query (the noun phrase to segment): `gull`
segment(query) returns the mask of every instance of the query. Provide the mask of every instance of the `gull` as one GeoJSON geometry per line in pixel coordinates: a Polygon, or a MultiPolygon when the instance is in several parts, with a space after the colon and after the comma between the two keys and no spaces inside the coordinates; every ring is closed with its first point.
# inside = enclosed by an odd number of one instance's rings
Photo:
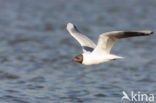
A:
{"type": "Polygon", "coordinates": [[[98,40],[97,45],[90,39],[86,36],[80,33],[75,25],[71,23],[68,23],[66,28],[69,33],[72,36],[79,42],[82,48],[83,52],[83,53],[76,56],[75,57],[75,58],[70,61],[72,62],[76,62],[80,63],[84,65],[92,65],[99,64],[105,62],[112,61],[110,60],[122,59],[123,57],[112,54],[110,52],[111,49],[116,40],[124,38],[139,36],[147,36],[153,33],[152,31],[146,30],[140,30],[122,31],[116,31],[108,32],[100,34],[98,40]]]}

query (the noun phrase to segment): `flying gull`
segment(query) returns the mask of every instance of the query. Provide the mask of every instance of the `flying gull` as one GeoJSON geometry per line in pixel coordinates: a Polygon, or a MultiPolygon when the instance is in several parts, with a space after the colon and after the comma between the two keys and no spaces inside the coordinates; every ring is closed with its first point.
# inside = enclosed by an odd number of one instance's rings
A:
{"type": "Polygon", "coordinates": [[[74,24],[70,23],[68,23],[67,26],[67,31],[79,42],[82,47],[83,53],[76,56],[75,57],[75,58],[70,61],[73,62],[78,62],[84,65],[88,65],[99,64],[105,62],[112,61],[110,60],[122,59],[123,57],[112,54],[110,52],[111,49],[116,40],[124,38],[139,36],[147,36],[153,33],[153,32],[148,30],[144,30],[126,31],[117,31],[107,32],[99,35],[99,36],[98,40],[97,45],[91,40],[86,36],[80,33],[74,24]]]}

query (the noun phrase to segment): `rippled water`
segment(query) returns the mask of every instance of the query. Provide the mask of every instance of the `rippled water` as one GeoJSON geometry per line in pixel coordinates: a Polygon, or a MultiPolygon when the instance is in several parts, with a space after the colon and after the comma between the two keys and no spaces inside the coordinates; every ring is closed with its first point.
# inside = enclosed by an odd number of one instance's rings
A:
{"type": "Polygon", "coordinates": [[[110,62],[92,66],[85,66],[75,63],[69,63],[68,61],[76,55],[82,52],[79,45],[68,33],[65,29],[66,23],[71,22],[77,25],[80,31],[96,41],[100,33],[115,30],[123,30],[142,29],[153,30],[155,33],[156,23],[155,24],[156,16],[156,0],[106,0],[100,1],[96,0],[76,0],[78,1],[70,0],[4,0],[0,0],[0,103],[121,103],[122,91],[140,91],[143,93],[152,93],[156,95],[156,49],[156,39],[155,35],[148,37],[130,38],[126,40],[121,40],[116,43],[112,51],[115,54],[122,55],[126,59],[113,61],[110,62]]]}

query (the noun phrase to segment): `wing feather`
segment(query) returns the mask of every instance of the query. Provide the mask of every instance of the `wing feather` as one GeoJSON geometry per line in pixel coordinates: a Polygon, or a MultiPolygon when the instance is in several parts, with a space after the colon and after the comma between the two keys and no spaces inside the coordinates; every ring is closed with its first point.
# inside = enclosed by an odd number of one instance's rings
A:
{"type": "Polygon", "coordinates": [[[97,45],[93,52],[98,52],[96,53],[101,52],[110,53],[110,51],[112,47],[116,40],[124,38],[139,36],[147,36],[153,33],[152,31],[144,30],[140,31],[117,31],[107,32],[100,35],[98,41],[97,45]]]}
{"type": "Polygon", "coordinates": [[[93,50],[96,46],[94,42],[86,36],[81,34],[76,27],[76,26],[71,23],[68,23],[67,25],[67,29],[68,31],[80,44],[82,46],[83,52],[89,52],[87,51],[92,52],[93,50]]]}

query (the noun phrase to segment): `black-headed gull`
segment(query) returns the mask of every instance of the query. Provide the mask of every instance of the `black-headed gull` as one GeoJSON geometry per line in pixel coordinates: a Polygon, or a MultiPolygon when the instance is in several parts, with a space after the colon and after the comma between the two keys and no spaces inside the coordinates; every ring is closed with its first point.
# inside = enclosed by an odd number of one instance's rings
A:
{"type": "Polygon", "coordinates": [[[123,58],[123,57],[112,54],[110,54],[110,51],[112,47],[116,40],[124,38],[139,36],[147,36],[153,33],[154,32],[146,30],[130,31],[117,31],[107,32],[100,35],[98,39],[97,45],[91,40],[86,36],[81,34],[76,27],[76,26],[71,23],[68,23],[67,25],[67,29],[68,31],[80,44],[82,46],[83,52],[82,54],[78,55],[73,59],[71,61],[79,62],[80,63],[86,65],[90,65],[97,64],[109,61],[123,58]]]}

